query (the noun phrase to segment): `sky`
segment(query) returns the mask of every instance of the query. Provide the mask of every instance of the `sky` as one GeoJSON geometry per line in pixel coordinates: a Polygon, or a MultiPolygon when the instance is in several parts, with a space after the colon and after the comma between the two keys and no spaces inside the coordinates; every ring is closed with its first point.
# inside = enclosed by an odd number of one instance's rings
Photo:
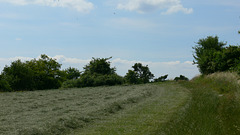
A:
{"type": "Polygon", "coordinates": [[[62,64],[62,68],[73,67],[78,68],[81,72],[84,66],[93,58],[105,58],[112,57],[111,62],[111,66],[116,68],[118,74],[124,76],[131,68],[135,63],[139,62],[149,67],[151,72],[157,77],[168,74],[170,79],[180,75],[184,75],[191,78],[199,74],[197,66],[192,64],[194,51],[191,47],[195,46],[197,41],[208,36],[218,36],[221,41],[227,42],[228,45],[239,45],[240,41],[240,35],[237,33],[240,28],[240,4],[239,0],[100,0],[4,0],[0,0],[0,72],[6,65],[10,65],[12,61],[19,59],[23,61],[39,58],[40,54],[45,54],[55,59],[62,64]]]}

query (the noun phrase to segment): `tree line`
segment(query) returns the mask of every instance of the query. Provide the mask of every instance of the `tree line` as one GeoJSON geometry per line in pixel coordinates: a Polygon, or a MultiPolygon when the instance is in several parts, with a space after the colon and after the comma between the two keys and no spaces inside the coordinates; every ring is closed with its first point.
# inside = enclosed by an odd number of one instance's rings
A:
{"type": "Polygon", "coordinates": [[[128,71],[124,77],[121,76],[116,73],[116,67],[112,68],[109,60],[112,58],[93,58],[88,64],[83,67],[84,71],[80,72],[77,68],[70,67],[61,71],[61,65],[55,59],[51,58],[44,54],[38,59],[34,59],[29,61],[23,62],[20,60],[13,61],[10,66],[5,66],[0,76],[0,91],[6,91],[41,90],[49,89],[68,88],[79,87],[77,88],[86,87],[90,87],[108,85],[108,86],[126,84],[137,84],[148,83],[151,81],[158,82],[162,82],[166,80],[169,75],[162,76],[158,78],[154,79],[154,76],[149,69],[148,65],[145,66],[140,63],[136,63],[131,67],[134,69],[128,71]]]}
{"type": "MultiPolygon", "coordinates": [[[[124,77],[121,76],[116,73],[116,68],[111,68],[111,63],[108,61],[112,58],[93,58],[88,64],[83,67],[84,71],[80,72],[78,69],[70,67],[61,71],[61,65],[56,60],[51,58],[44,54],[38,59],[34,59],[29,61],[23,62],[20,60],[13,61],[10,66],[5,66],[3,70],[0,75],[0,91],[12,91],[33,90],[56,89],[61,87],[65,88],[82,87],[89,87],[106,85],[110,85],[133,84],[149,83],[150,81],[157,82],[163,82],[167,80],[168,74],[154,79],[154,76],[149,69],[148,65],[145,66],[140,63],[136,63],[132,66],[132,70],[128,70],[128,71],[124,77]]],[[[226,46],[226,42],[219,41],[218,36],[208,36],[207,38],[199,39],[198,43],[193,48],[194,52],[193,55],[194,59],[193,64],[197,64],[200,72],[204,75],[210,74],[216,72],[232,71],[240,73],[240,46],[236,45],[232,45],[226,46]]],[[[185,76],[181,75],[175,78],[176,81],[181,80],[189,80],[185,76]]]]}

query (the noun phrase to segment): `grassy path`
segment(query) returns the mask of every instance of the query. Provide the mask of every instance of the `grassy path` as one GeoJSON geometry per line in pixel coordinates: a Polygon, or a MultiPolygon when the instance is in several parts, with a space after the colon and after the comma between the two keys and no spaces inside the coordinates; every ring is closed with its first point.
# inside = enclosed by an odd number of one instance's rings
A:
{"type": "Polygon", "coordinates": [[[177,112],[179,108],[183,107],[189,98],[189,91],[186,89],[174,83],[169,83],[171,84],[165,83],[167,84],[161,84],[156,87],[157,90],[155,94],[150,97],[143,102],[130,106],[121,111],[116,114],[105,119],[94,123],[85,128],[75,131],[71,134],[78,135],[144,135],[153,134],[163,125],[170,120],[173,114],[177,112]]]}
{"type": "Polygon", "coordinates": [[[221,73],[217,73],[206,77],[202,77],[198,78],[193,81],[181,84],[191,90],[191,99],[182,110],[179,110],[172,119],[161,128],[157,130],[154,134],[157,135],[177,135],[175,134],[184,135],[240,135],[240,107],[239,96],[240,86],[235,83],[237,80],[236,78],[230,79],[226,79],[232,76],[229,74],[225,75],[221,73]]]}

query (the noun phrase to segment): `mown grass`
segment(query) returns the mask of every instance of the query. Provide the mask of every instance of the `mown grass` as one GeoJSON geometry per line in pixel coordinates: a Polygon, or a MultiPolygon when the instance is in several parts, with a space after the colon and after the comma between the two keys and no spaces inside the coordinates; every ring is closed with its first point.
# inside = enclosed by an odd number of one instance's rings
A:
{"type": "Polygon", "coordinates": [[[184,135],[236,135],[240,134],[240,112],[239,91],[240,91],[238,82],[239,76],[234,73],[216,73],[211,75],[203,77],[199,77],[194,79],[190,82],[181,83],[181,84],[191,90],[191,100],[177,113],[175,115],[169,122],[155,132],[154,134],[169,135],[177,135],[175,134],[184,135]]]}
{"type": "Polygon", "coordinates": [[[75,129],[82,129],[89,125],[94,125],[95,122],[102,121],[117,113],[122,112],[139,104],[142,103],[151,98],[161,91],[166,91],[165,88],[158,85],[149,84],[145,85],[121,86],[106,87],[86,88],[79,89],[57,90],[36,91],[28,92],[18,92],[0,93],[0,134],[5,135],[14,135],[18,134],[29,135],[47,135],[66,134],[75,129]]]}
{"type": "Polygon", "coordinates": [[[185,105],[185,104],[189,98],[189,91],[186,89],[180,86],[175,83],[169,83],[167,84],[162,84],[158,85],[157,92],[150,98],[134,106],[129,107],[124,111],[120,112],[112,117],[109,117],[104,120],[96,122],[96,123],[87,127],[83,129],[77,130],[71,134],[78,135],[146,135],[154,133],[160,127],[170,120],[173,114],[180,108],[185,105]]]}

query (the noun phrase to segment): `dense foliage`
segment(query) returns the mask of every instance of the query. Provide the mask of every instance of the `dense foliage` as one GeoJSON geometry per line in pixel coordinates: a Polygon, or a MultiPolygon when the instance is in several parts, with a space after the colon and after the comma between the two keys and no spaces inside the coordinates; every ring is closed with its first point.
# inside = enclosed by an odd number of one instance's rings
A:
{"type": "Polygon", "coordinates": [[[149,83],[150,81],[159,82],[164,82],[169,75],[162,76],[158,78],[153,80],[154,75],[150,71],[148,65],[144,66],[140,63],[136,63],[132,66],[133,70],[129,70],[127,74],[123,77],[119,76],[116,72],[116,67],[111,68],[111,63],[108,61],[112,58],[93,58],[88,64],[83,67],[84,71],[80,72],[77,68],[70,67],[61,71],[61,64],[58,63],[56,59],[51,58],[44,54],[38,59],[35,59],[28,61],[23,62],[20,60],[13,61],[10,66],[5,66],[5,67],[0,75],[0,91],[13,91],[36,90],[54,89],[63,88],[73,88],[90,87],[101,86],[108,85],[106,86],[120,85],[125,83],[132,84],[136,84],[149,83]]]}
{"type": "Polygon", "coordinates": [[[71,67],[68,68],[64,70],[64,71],[66,75],[66,79],[70,80],[73,79],[78,79],[80,77],[81,73],[78,69],[71,67]]]}
{"type": "Polygon", "coordinates": [[[13,91],[26,90],[34,90],[39,89],[37,90],[50,89],[55,89],[60,87],[62,82],[65,78],[64,73],[60,70],[61,66],[55,59],[50,58],[46,55],[41,55],[41,58],[38,60],[34,59],[30,61],[23,62],[19,60],[12,62],[10,66],[5,66],[1,75],[0,80],[0,90],[3,91],[8,91],[15,90],[13,91]]]}
{"type": "Polygon", "coordinates": [[[129,70],[127,74],[126,73],[125,78],[127,82],[127,83],[134,84],[147,83],[151,80],[149,79],[153,79],[154,76],[150,71],[148,67],[149,66],[144,66],[140,63],[135,63],[133,67],[132,65],[133,70],[129,70]]]}
{"type": "Polygon", "coordinates": [[[62,87],[64,88],[83,87],[88,87],[99,86],[108,85],[112,86],[113,85],[119,85],[124,83],[124,81],[123,77],[120,76],[115,73],[116,68],[111,68],[110,63],[108,60],[112,58],[94,58],[84,67],[84,71],[82,75],[78,79],[74,80],[67,80],[67,81],[63,83],[62,87]]]}
{"type": "Polygon", "coordinates": [[[203,74],[210,74],[216,72],[229,71],[238,71],[240,74],[240,46],[231,46],[225,47],[226,43],[223,42],[219,42],[219,40],[217,36],[214,37],[210,36],[204,39],[200,39],[195,47],[193,47],[194,51],[194,64],[197,64],[198,67],[200,72],[203,74]]]}

